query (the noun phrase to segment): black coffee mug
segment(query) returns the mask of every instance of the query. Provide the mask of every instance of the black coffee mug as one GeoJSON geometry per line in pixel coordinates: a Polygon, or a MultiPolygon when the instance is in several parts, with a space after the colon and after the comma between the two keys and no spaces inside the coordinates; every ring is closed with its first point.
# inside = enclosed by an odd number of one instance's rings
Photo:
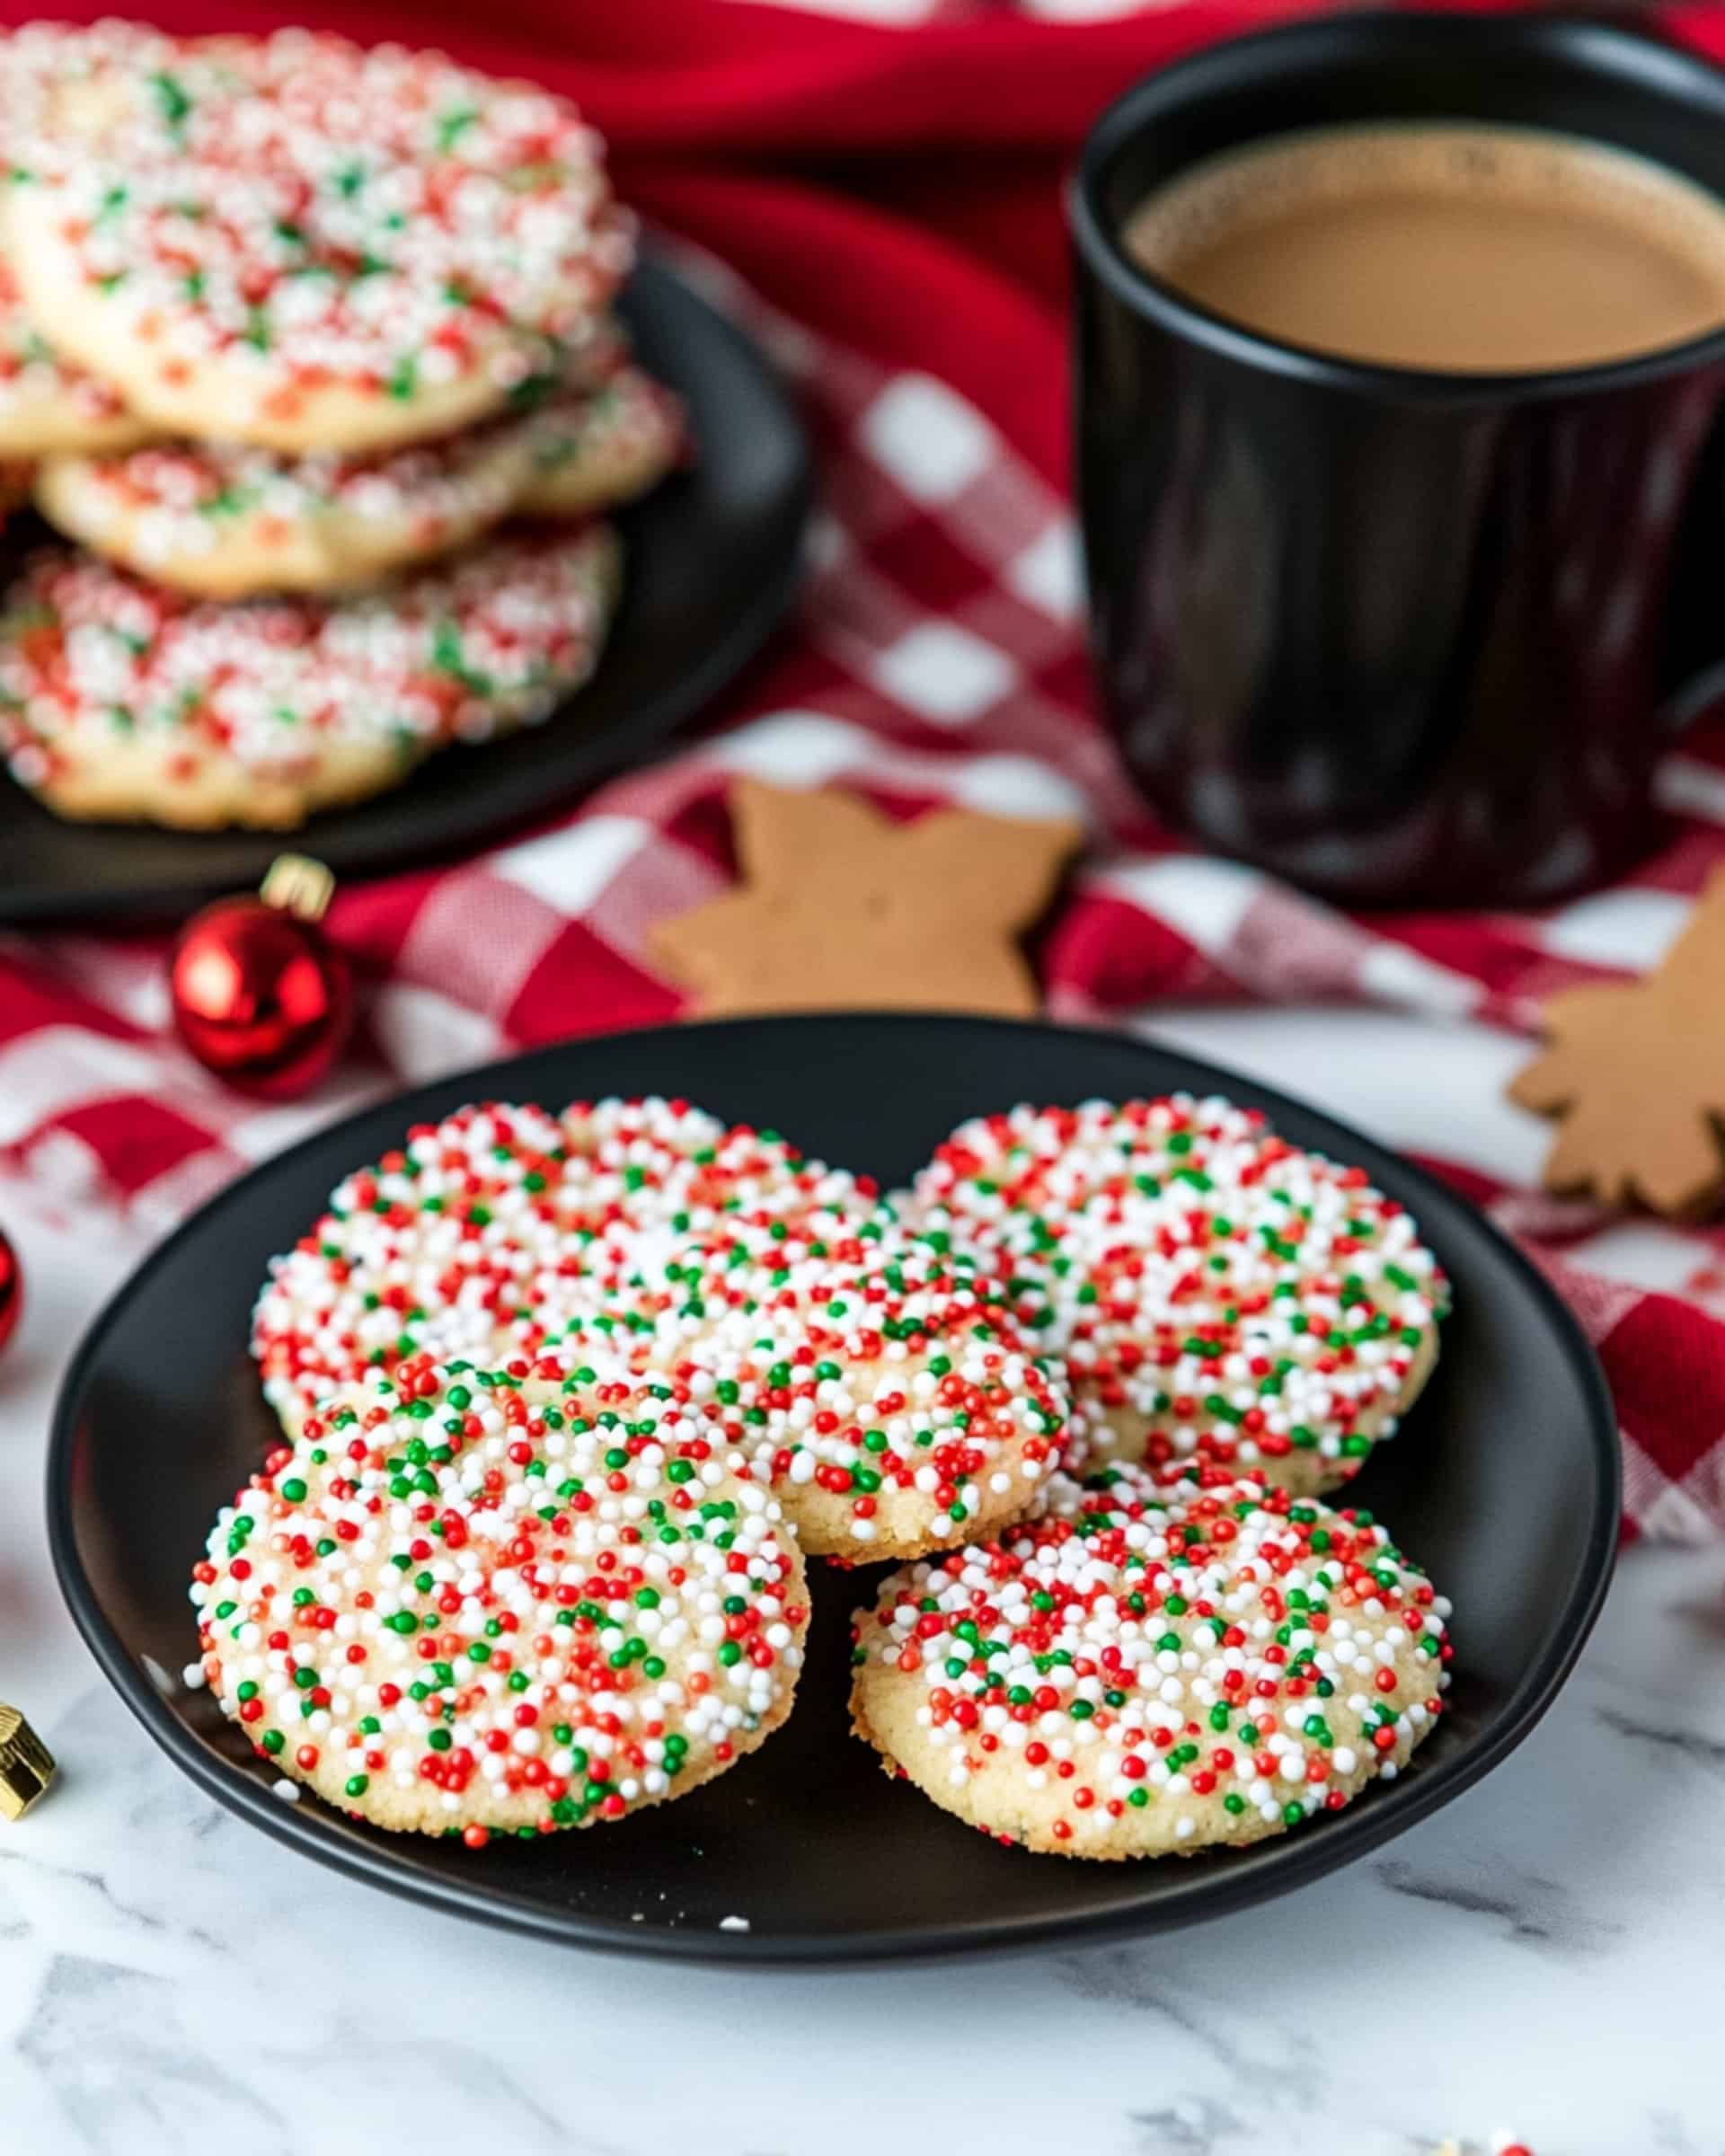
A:
{"type": "Polygon", "coordinates": [[[1281,344],[1214,315],[1137,267],[1121,248],[1121,226],[1147,194],[1196,162],[1272,134],[1368,120],[1467,120],[1552,128],[1642,154],[1725,197],[1725,74],[1637,35],[1580,21],[1357,13],[1267,32],[1205,51],[1128,90],[1094,128],[1071,190],[1077,280],[1076,455],[1096,667],[1124,755],[1154,807],[1207,844],[1350,904],[1542,904],[1611,876],[1655,836],[1651,770],[1683,693],[1725,658],[1725,331],[1619,363],[1545,374],[1449,375],[1362,364],[1281,344]]]}

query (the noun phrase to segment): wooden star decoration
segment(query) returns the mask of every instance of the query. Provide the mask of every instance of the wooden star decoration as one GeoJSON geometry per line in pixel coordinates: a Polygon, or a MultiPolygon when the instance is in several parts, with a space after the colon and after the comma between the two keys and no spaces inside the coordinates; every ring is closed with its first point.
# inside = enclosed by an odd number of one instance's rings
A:
{"type": "Polygon", "coordinates": [[[733,782],[730,799],[741,882],[735,890],[659,926],[651,938],[656,955],[694,995],[702,1015],[725,1015],[819,1009],[932,1009],[1027,1016],[1039,1007],[1036,981],[1016,940],[1046,910],[1065,862],[1082,845],[1083,829],[1075,822],[1009,819],[960,809],[939,809],[898,825],[854,795],[829,790],[792,791],[747,778],[733,782]]]}
{"type": "Polygon", "coordinates": [[[1725,1192],[1725,873],[1719,871],[1703,892],[1687,924],[1658,968],[1639,981],[1580,986],[1552,995],[1543,1010],[1549,1046],[1511,1082],[1508,1095],[1521,1105],[1560,1118],[1561,1129],[1543,1171],[1546,1187],[1561,1194],[1588,1194],[1611,1206],[1639,1203],[1670,1217],[1697,1217],[1713,1210],[1725,1192]]]}

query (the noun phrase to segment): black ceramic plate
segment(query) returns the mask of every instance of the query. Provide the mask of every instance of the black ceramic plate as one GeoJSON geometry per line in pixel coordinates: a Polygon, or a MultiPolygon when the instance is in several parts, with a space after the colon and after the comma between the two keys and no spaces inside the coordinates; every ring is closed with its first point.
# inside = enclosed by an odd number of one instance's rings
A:
{"type": "MultiPolygon", "coordinates": [[[[790,399],[758,349],[663,264],[648,258],[638,269],[620,305],[644,365],[688,400],[699,461],[618,518],[628,552],[624,596],[601,665],[592,681],[544,724],[482,747],[450,749],[431,759],[402,787],[362,806],[314,817],[291,841],[343,877],[377,873],[474,845],[659,748],[755,656],[792,594],[809,492],[809,464],[802,429],[790,399]]],[[[207,897],[257,884],[283,844],[281,834],[177,833],[150,827],[70,824],[53,816],[0,771],[0,923],[76,917],[180,917],[207,897]]],[[[32,517],[7,530],[0,576],[46,535],[32,517]]]]}
{"type": "Polygon", "coordinates": [[[728,1962],[861,1960],[1146,1932],[1253,1904],[1335,1869],[1430,1814],[1504,1758],[1552,1701],[1597,1613],[1611,1568],[1618,1515],[1618,1454],[1612,1407],[1591,1351],[1551,1289],[1474,1210],[1393,1154],[1253,1082],[1119,1036],[964,1019],[879,1016],[770,1020],[648,1031],[565,1044],[415,1091],[302,1144],[229,1188],[153,1255],[93,1326],[66,1376],[51,1445],[48,1509],[54,1559],[74,1615],[108,1675],[157,1742],[207,1790],[270,1833],[355,1877],[452,1911],[574,1943],[728,1962]],[[306,1798],[287,1806],[238,1731],[176,1675],[196,1650],[186,1584],[210,1519],[258,1461],[272,1432],[244,1353],[249,1305],[270,1254],[291,1244],[343,1172],[395,1143],[404,1127],[482,1097],[554,1101],[613,1092],[686,1094],[723,1116],[777,1127],[812,1152],[899,1182],[961,1118],[1027,1098],[1057,1103],[1180,1089],[1225,1092],[1267,1108],[1288,1137],[1364,1163],[1381,1186],[1410,1205],[1455,1283],[1456,1305],[1435,1377],[1404,1427],[1353,1486],[1455,1601],[1453,1709],[1407,1773],[1347,1808],[1246,1851],[1137,1864],[1066,1863],[995,1844],[880,1773],[872,1753],[847,1734],[847,1620],[864,1582],[817,1565],[810,1654],[792,1720],[760,1753],[688,1798],[593,1831],[468,1852],[459,1843],[379,1833],[306,1798]]]}

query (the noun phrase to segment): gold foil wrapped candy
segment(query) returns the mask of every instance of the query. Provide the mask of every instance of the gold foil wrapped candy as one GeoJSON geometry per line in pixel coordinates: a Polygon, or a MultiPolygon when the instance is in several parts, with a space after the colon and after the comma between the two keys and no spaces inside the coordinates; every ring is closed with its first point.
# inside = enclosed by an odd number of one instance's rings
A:
{"type": "Polygon", "coordinates": [[[0,1701],[0,1815],[15,1821],[22,1816],[46,1791],[57,1772],[54,1759],[18,1710],[0,1701]]]}

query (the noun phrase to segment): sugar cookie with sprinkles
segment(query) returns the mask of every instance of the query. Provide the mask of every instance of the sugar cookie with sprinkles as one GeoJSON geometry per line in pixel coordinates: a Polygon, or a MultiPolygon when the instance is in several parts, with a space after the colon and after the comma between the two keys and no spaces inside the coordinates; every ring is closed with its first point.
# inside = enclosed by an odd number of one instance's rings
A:
{"type": "Polygon", "coordinates": [[[752,1256],[739,1269],[714,1253],[674,1260],[693,1322],[671,1368],[730,1444],[748,1448],[771,1478],[806,1551],[854,1561],[917,1555],[990,1532],[1036,1509],[1066,1438],[1067,1399],[1060,1369],[1025,1344],[1008,1317],[980,1297],[968,1272],[934,1259],[889,1220],[878,1224],[875,1240],[842,1242],[830,1255],[789,1268],[752,1256]]]}
{"type": "Polygon", "coordinates": [[[1179,1097],[1040,1110],[1028,1106],[965,1125],[940,1148],[916,1181],[912,1208],[942,1224],[995,1269],[1022,1324],[1067,1363],[1082,1458],[1137,1457],[1163,1466],[1196,1460],[1311,1494],[1345,1483],[1415,1401],[1433,1366],[1449,1288],[1405,1209],[1372,1187],[1363,1169],[1342,1166],[1279,1139],[1260,1114],[1217,1099],[1179,1097]]]}
{"type": "Polygon", "coordinates": [[[581,1382],[545,1389],[425,1358],[331,1401],[218,1515],[191,1585],[202,1657],[189,1668],[266,1761],[342,1809],[390,1830],[459,1835],[470,1847],[612,1820],[696,1789],[759,1746],[791,1711],[809,1614],[801,1560],[772,1494],[670,1401],[666,1389],[581,1382]]]}
{"type": "Polygon", "coordinates": [[[230,599],[282,591],[329,592],[372,585],[389,573],[453,552],[510,515],[535,482],[540,437],[534,415],[522,415],[372,457],[314,452],[297,456],[233,444],[161,443],[120,455],[49,457],[40,468],[34,490],[38,507],[60,531],[139,575],[200,596],[230,599]]]}
{"type": "Polygon", "coordinates": [[[1176,1494],[1138,1469],[1116,1464],[1084,1485],[1058,1477],[1048,1515],[986,1542],[892,1573],[856,1619],[852,1706],[855,1732],[938,1805],[1004,1841],[1064,1856],[1120,1860],[1249,1843],[1346,1807],[1371,1780],[1393,1779],[1438,1721],[1447,1680],[1446,1603],[1367,1513],[1331,1508],[1250,1480],[1176,1494]]]}
{"type": "MultiPolygon", "coordinates": [[[[11,268],[0,260],[0,459],[27,459],[63,452],[102,452],[129,447],[157,430],[130,411],[111,384],[72,366],[49,344],[25,309],[11,268]]],[[[128,77],[159,61],[170,41],[130,25],[114,22],[83,30],[53,24],[31,24],[0,37],[0,155],[11,172],[28,171],[34,145],[59,98],[123,69],[128,77]]]]}
{"type": "Polygon", "coordinates": [[[611,199],[599,139],[568,102],[529,84],[491,79],[443,56],[284,31],[266,40],[190,43],[119,102],[108,97],[68,154],[46,153],[6,197],[6,246],[27,309],[57,350],[111,384],[128,405],[165,430],[288,450],[370,450],[453,431],[496,411],[535,366],[544,340],[579,345],[632,262],[632,223],[611,199]]]}
{"type": "Polygon", "coordinates": [[[620,563],[614,533],[595,526],[503,539],[482,552],[361,596],[281,598],[229,605],[191,600],[76,552],[46,550],[29,561],[0,605],[0,744],[13,775],[66,817],[154,822],[181,827],[291,827],[319,808],[357,801],[396,784],[428,755],[456,742],[475,742],[542,720],[593,671],[615,601],[620,563]]]}
{"type": "Polygon", "coordinates": [[[688,454],[687,423],[681,401],[636,366],[627,366],[596,391],[570,390],[550,400],[535,424],[531,473],[517,505],[523,514],[554,517],[582,517],[633,500],[654,488],[688,454]]]}
{"type": "Polygon", "coordinates": [[[577,1361],[602,1362],[609,1374],[648,1367],[683,1349],[687,1331],[663,1314],[691,1298],[674,1253],[715,1242],[721,1222],[752,1230],[799,1259],[825,1234],[863,1231],[879,1204],[872,1183],[809,1160],[775,1134],[723,1123],[684,1100],[579,1101],[556,1113],[531,1104],[482,1103],[408,1133],[402,1146],[342,1179],[325,1213],[291,1250],[276,1259],[254,1312],[252,1341],[267,1398],[290,1430],[332,1388],[428,1351],[554,1374],[577,1361]]]}
{"type": "Polygon", "coordinates": [[[626,366],[597,388],[579,376],[518,411],[447,437],[377,455],[288,454],[233,443],[156,442],[119,454],[46,456],[33,487],[38,508],[65,534],[141,576],[204,597],[234,598],[282,591],[330,592],[371,585],[391,572],[451,552],[513,514],[573,519],[633,499],[654,486],[684,454],[682,403],[638,368],[626,366]]]}

